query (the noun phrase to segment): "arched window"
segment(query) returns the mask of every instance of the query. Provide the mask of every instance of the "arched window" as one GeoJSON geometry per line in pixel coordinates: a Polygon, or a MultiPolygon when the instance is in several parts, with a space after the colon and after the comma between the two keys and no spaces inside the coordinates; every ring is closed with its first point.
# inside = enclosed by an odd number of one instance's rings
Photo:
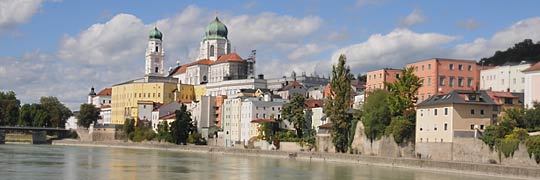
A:
{"type": "Polygon", "coordinates": [[[203,76],[203,82],[206,82],[207,80],[207,76],[203,76]]]}
{"type": "Polygon", "coordinates": [[[159,52],[158,46],[155,46],[155,52],[159,52]]]}
{"type": "Polygon", "coordinates": [[[159,67],[155,67],[155,73],[158,73],[159,67]]]}
{"type": "Polygon", "coordinates": [[[209,52],[210,50],[210,56],[213,57],[214,55],[214,45],[211,45],[210,48],[209,52]]]}

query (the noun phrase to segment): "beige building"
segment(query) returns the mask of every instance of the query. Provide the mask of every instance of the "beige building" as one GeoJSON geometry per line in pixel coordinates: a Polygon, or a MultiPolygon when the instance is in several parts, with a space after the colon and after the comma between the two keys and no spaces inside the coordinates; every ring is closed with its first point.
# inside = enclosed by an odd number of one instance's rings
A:
{"type": "Polygon", "coordinates": [[[194,89],[192,85],[178,84],[178,79],[174,78],[154,76],[144,76],[146,77],[114,85],[112,88],[112,124],[123,124],[126,118],[132,118],[139,121],[138,103],[144,101],[148,101],[158,103],[168,104],[174,101],[179,101],[183,102],[195,99],[194,89]]]}
{"type": "Polygon", "coordinates": [[[433,96],[417,105],[416,124],[416,143],[451,143],[455,137],[478,137],[485,127],[494,123],[497,117],[498,109],[497,105],[485,91],[475,92],[477,91],[456,91],[446,94],[433,96]]]}

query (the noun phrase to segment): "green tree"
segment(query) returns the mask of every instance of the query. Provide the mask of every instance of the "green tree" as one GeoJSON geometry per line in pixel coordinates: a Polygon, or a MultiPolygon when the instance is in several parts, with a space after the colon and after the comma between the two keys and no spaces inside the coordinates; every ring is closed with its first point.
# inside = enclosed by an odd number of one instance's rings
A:
{"type": "Polygon", "coordinates": [[[402,76],[398,77],[396,81],[392,83],[385,83],[388,88],[390,94],[389,99],[389,109],[393,116],[398,116],[403,115],[409,110],[414,110],[415,104],[417,101],[416,93],[421,86],[421,82],[420,78],[414,75],[414,67],[409,67],[409,68],[402,70],[402,76]]]}
{"type": "Polygon", "coordinates": [[[183,103],[181,107],[181,108],[175,112],[176,114],[176,119],[171,125],[171,132],[173,140],[175,144],[182,144],[186,145],[187,144],[187,140],[192,130],[193,132],[193,126],[190,112],[186,110],[188,109],[187,108],[183,103]]]}
{"type": "Polygon", "coordinates": [[[290,102],[286,103],[283,107],[281,112],[283,117],[293,123],[296,130],[297,135],[298,139],[303,137],[303,129],[306,129],[306,122],[304,114],[305,100],[303,96],[299,95],[294,95],[291,100],[290,102]]]}
{"type": "Polygon", "coordinates": [[[363,118],[362,120],[365,128],[364,131],[368,139],[372,142],[377,139],[378,139],[384,135],[386,127],[390,125],[391,119],[388,99],[389,94],[386,90],[382,90],[378,89],[370,93],[369,94],[363,107],[363,118]]]}
{"type": "Polygon", "coordinates": [[[32,107],[36,105],[36,104],[25,104],[20,108],[19,115],[19,119],[17,125],[22,126],[31,126],[33,125],[34,111],[35,107],[32,107]]]}
{"type": "Polygon", "coordinates": [[[156,133],[153,131],[151,127],[147,125],[142,124],[138,126],[135,129],[131,140],[135,142],[140,142],[146,140],[146,141],[150,141],[156,137],[156,133]]]}
{"type": "Polygon", "coordinates": [[[327,116],[334,125],[331,130],[332,141],[334,145],[337,152],[345,153],[348,150],[349,142],[353,140],[349,138],[351,133],[352,117],[348,112],[351,101],[351,80],[353,79],[353,75],[350,72],[350,67],[346,65],[346,59],[345,55],[340,55],[338,62],[338,64],[333,66],[332,75],[330,82],[330,95],[327,100],[325,104],[324,111],[327,116]]]}
{"type": "Polygon", "coordinates": [[[20,101],[16,98],[16,94],[12,91],[8,91],[10,92],[0,92],[0,125],[16,125],[17,123],[19,118],[18,118],[20,106],[20,101]]]}
{"type": "Polygon", "coordinates": [[[124,134],[125,132],[126,139],[133,139],[134,135],[135,127],[135,120],[131,118],[126,118],[124,122],[123,129],[124,134]]]}
{"type": "Polygon", "coordinates": [[[524,115],[523,116],[523,120],[524,128],[526,128],[532,130],[540,130],[540,103],[536,102],[534,102],[533,107],[529,109],[526,110],[524,115]]]}
{"type": "Polygon", "coordinates": [[[526,61],[532,63],[538,62],[540,59],[540,46],[540,42],[535,43],[530,39],[525,39],[522,41],[517,43],[513,46],[504,51],[496,51],[492,57],[484,58],[480,61],[485,65],[501,65],[510,62],[520,63],[522,61],[526,61]]]}
{"type": "Polygon", "coordinates": [[[411,140],[415,132],[415,127],[413,123],[405,116],[397,116],[391,118],[391,122],[389,126],[386,129],[386,135],[391,135],[394,139],[395,142],[399,144],[404,142],[407,140],[411,140]]]}
{"type": "Polygon", "coordinates": [[[159,123],[157,127],[158,127],[157,131],[158,131],[157,135],[157,139],[160,143],[163,139],[163,141],[170,142],[175,142],[173,141],[169,126],[171,126],[166,122],[168,121],[163,121],[159,123]]]}
{"type": "Polygon", "coordinates": [[[50,124],[47,124],[48,127],[61,127],[61,128],[65,127],[66,120],[71,116],[73,115],[70,109],[68,108],[63,104],[55,97],[50,96],[52,97],[41,97],[40,99],[40,103],[43,107],[49,114],[50,120],[50,124]]]}
{"type": "Polygon", "coordinates": [[[76,123],[80,126],[87,128],[93,123],[93,124],[97,123],[97,120],[100,119],[100,109],[91,104],[81,104],[79,113],[77,116],[78,122],[76,123]]]}

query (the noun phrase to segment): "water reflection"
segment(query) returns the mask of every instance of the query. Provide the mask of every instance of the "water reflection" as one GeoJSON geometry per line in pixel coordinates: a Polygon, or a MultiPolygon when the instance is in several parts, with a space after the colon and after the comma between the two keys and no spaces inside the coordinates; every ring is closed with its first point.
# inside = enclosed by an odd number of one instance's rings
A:
{"type": "Polygon", "coordinates": [[[161,180],[174,179],[312,179],[367,180],[382,179],[386,180],[401,179],[429,180],[433,179],[452,180],[471,179],[475,180],[486,179],[486,177],[478,176],[466,176],[457,174],[443,173],[384,167],[313,161],[298,161],[286,159],[253,157],[234,156],[219,154],[198,154],[173,152],[153,150],[139,150],[112,148],[73,147],[25,145],[0,145],[0,179],[117,179],[148,180],[157,179],[161,180]]]}

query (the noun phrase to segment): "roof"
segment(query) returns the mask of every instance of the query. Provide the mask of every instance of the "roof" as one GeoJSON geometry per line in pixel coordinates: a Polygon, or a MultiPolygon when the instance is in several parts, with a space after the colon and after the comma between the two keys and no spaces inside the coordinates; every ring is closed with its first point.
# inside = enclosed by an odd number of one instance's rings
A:
{"type": "Polygon", "coordinates": [[[506,92],[492,91],[486,91],[486,92],[493,100],[495,102],[500,105],[501,104],[505,103],[503,102],[502,101],[501,103],[500,98],[514,98],[519,99],[519,97],[510,92],[506,92]]]}
{"type": "Polygon", "coordinates": [[[307,99],[305,100],[306,108],[308,108],[309,109],[318,107],[322,107],[324,105],[324,101],[323,100],[311,99],[307,99]]]}
{"type": "Polygon", "coordinates": [[[250,122],[252,123],[260,123],[271,122],[269,123],[277,122],[273,119],[255,119],[250,122]]]}
{"type": "Polygon", "coordinates": [[[297,86],[299,86],[303,87],[304,86],[297,81],[292,81],[291,83],[281,89],[282,90],[284,90],[285,91],[297,86]]]}
{"type": "Polygon", "coordinates": [[[540,71],[540,62],[537,63],[526,69],[521,72],[524,72],[539,71],[540,71]]]}
{"type": "Polygon", "coordinates": [[[492,98],[485,91],[481,91],[459,90],[455,90],[450,93],[443,95],[437,95],[433,96],[417,105],[418,107],[435,105],[456,104],[468,104],[491,105],[496,105],[492,98]],[[473,101],[472,98],[476,98],[473,101]]]}
{"type": "Polygon", "coordinates": [[[111,96],[112,94],[112,88],[106,88],[102,90],[96,95],[101,96],[111,96]]]}
{"type": "Polygon", "coordinates": [[[327,123],[319,126],[319,128],[324,129],[329,129],[333,127],[333,123],[329,122],[331,123],[327,123]]]}
{"type": "Polygon", "coordinates": [[[408,65],[415,64],[420,62],[433,60],[440,61],[455,61],[462,62],[473,63],[477,63],[477,61],[473,60],[467,60],[459,59],[443,58],[432,58],[428,59],[422,60],[412,62],[407,64],[408,65]]]}
{"type": "Polygon", "coordinates": [[[261,90],[261,92],[266,93],[271,92],[271,90],[266,88],[263,88],[259,89],[240,89],[240,92],[243,93],[256,93],[257,90],[261,90]]]}
{"type": "Polygon", "coordinates": [[[233,52],[234,53],[230,53],[225,55],[220,56],[215,63],[230,62],[244,62],[246,61],[242,59],[238,54],[233,52]]]}
{"type": "Polygon", "coordinates": [[[166,115],[159,118],[160,119],[169,119],[176,118],[176,113],[172,113],[167,115],[166,115]]]}
{"type": "Polygon", "coordinates": [[[203,59],[176,67],[169,75],[170,76],[172,76],[185,73],[188,67],[195,65],[211,65],[219,63],[228,62],[244,62],[247,60],[243,60],[238,54],[233,52],[219,57],[218,60],[214,61],[207,59],[203,59]]]}

